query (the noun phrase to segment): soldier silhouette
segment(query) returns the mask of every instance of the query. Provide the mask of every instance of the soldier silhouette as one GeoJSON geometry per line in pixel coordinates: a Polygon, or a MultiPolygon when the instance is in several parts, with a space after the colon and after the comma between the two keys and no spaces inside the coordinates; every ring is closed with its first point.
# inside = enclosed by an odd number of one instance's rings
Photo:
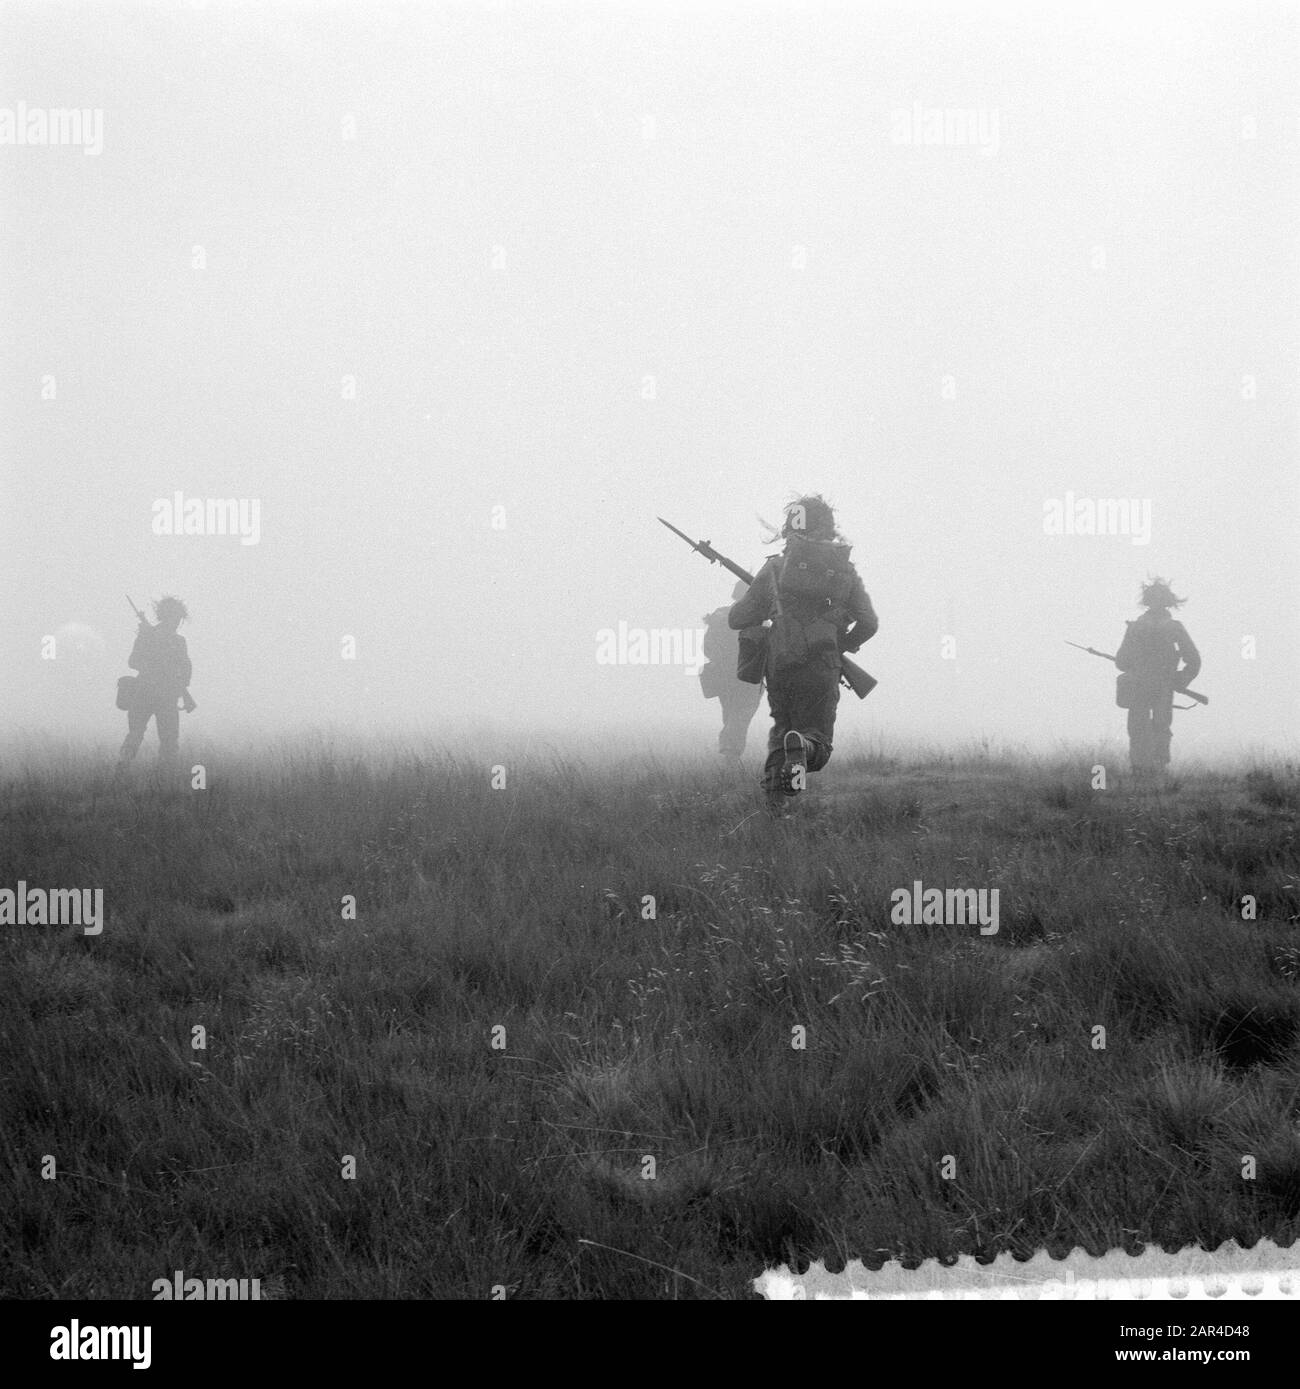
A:
{"type": "MultiPolygon", "coordinates": [[[[740,680],[736,674],[740,648],[740,634],[732,630],[728,622],[730,606],[723,606],[704,616],[706,628],[701,648],[708,662],[698,671],[701,688],[706,699],[717,698],[720,702],[723,722],[718,741],[718,752],[729,759],[739,759],[744,752],[749,726],[760,705],[763,691],[762,682],[755,684],[740,680]]],[[[743,597],[749,587],[743,581],[736,584],[732,594],[733,602],[743,597]]]]}
{"type": "Polygon", "coordinates": [[[137,754],[151,718],[155,721],[159,742],[159,767],[174,768],[178,752],[179,734],[179,700],[184,699],[187,709],[194,707],[188,691],[192,668],[185,639],[176,630],[188,615],[185,603],[168,594],[153,604],[157,624],[152,624],[140,613],[139,629],[127,664],[139,674],[127,704],[128,732],[121,748],[119,768],[125,768],[137,754]]]}
{"type": "Polygon", "coordinates": [[[786,799],[804,790],[807,775],[824,768],[832,753],[842,653],[854,653],[878,630],[878,620],[861,579],[850,560],[850,546],[838,535],[833,508],[820,495],[807,495],[788,505],[780,535],[784,545],[783,554],[769,557],[746,592],[730,609],[729,624],[739,631],[768,621],[764,668],[773,723],[762,781],[769,810],[781,815],[786,799]]]}
{"type": "Polygon", "coordinates": [[[1127,624],[1126,633],[1114,659],[1117,667],[1125,676],[1126,703],[1131,767],[1137,776],[1157,776],[1169,764],[1174,692],[1184,690],[1195,679],[1201,667],[1201,657],[1182,623],[1173,618],[1171,611],[1186,600],[1175,596],[1169,584],[1156,576],[1141,587],[1140,603],[1147,611],[1127,624]]]}

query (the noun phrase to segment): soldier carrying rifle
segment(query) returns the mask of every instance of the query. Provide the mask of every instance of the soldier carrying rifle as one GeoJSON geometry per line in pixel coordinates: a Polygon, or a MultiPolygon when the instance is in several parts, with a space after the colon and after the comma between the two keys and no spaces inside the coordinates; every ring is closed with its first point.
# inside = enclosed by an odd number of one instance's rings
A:
{"type": "Polygon", "coordinates": [[[1186,689],[1201,671],[1201,657],[1182,623],[1173,618],[1170,610],[1181,606],[1185,599],[1176,597],[1168,583],[1157,577],[1141,586],[1140,603],[1147,611],[1126,625],[1126,633],[1114,659],[1121,674],[1121,706],[1126,708],[1132,771],[1139,776],[1159,775],[1169,762],[1174,691],[1192,693],[1186,689]]]}
{"type": "MultiPolygon", "coordinates": [[[[705,699],[717,698],[721,704],[722,726],[718,741],[719,754],[737,761],[744,753],[749,726],[761,702],[762,688],[761,678],[756,684],[743,681],[735,674],[739,657],[739,638],[728,624],[730,606],[721,606],[705,616],[706,629],[701,648],[708,662],[700,668],[699,679],[705,699]]],[[[748,586],[743,580],[735,585],[732,595],[733,602],[743,596],[748,586]]]]}
{"type": "Polygon", "coordinates": [[[177,629],[188,613],[184,602],[169,594],[153,604],[157,624],[151,624],[139,609],[134,609],[140,622],[128,664],[139,676],[119,681],[119,704],[128,714],[128,732],[121,748],[119,768],[124,769],[137,755],[151,717],[155,722],[159,740],[159,767],[175,766],[179,739],[179,699],[184,701],[187,712],[195,707],[187,689],[193,671],[186,642],[177,629]]]}
{"type": "Polygon", "coordinates": [[[1172,617],[1170,609],[1183,604],[1164,580],[1155,577],[1142,586],[1140,600],[1147,612],[1126,624],[1126,634],[1116,654],[1072,642],[1067,644],[1114,663],[1120,671],[1116,683],[1116,705],[1126,710],[1132,771],[1139,780],[1158,780],[1169,762],[1173,710],[1210,704],[1207,697],[1189,687],[1201,669],[1201,657],[1183,625],[1172,617]],[[1194,703],[1176,705],[1172,698],[1177,691],[1194,703]]]}
{"type": "Polygon", "coordinates": [[[878,619],[858,573],[849,559],[850,548],[837,533],[833,509],[821,496],[809,494],[788,505],[780,535],[785,542],[782,554],[768,558],[746,594],[732,606],[728,620],[734,630],[769,622],[764,667],[773,722],[763,779],[769,809],[781,814],[786,799],[805,789],[807,775],[825,766],[831,754],[844,654],[855,652],[878,630],[878,619]]]}

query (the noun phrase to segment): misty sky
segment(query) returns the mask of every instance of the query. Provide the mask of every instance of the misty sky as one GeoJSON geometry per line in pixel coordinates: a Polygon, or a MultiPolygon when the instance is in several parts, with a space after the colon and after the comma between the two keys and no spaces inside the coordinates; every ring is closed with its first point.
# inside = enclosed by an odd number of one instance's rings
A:
{"type": "Polygon", "coordinates": [[[858,738],[1016,739],[1044,748],[1124,733],[1111,670],[1063,641],[1116,649],[1147,573],[1165,574],[1191,600],[1179,614],[1202,652],[1209,708],[1177,716],[1174,754],[1294,746],[1300,667],[1296,652],[1300,27],[1294,5],[883,8],[779,5],[225,5],[188,6],[9,4],[0,9],[0,107],[102,109],[102,149],[0,143],[3,428],[1,697],[9,730],[78,734],[115,750],[125,725],[112,700],[135,629],[125,598],[185,597],[198,712],[182,731],[217,738],[316,726],[445,731],[481,717],[519,728],[691,728],[711,752],[718,714],[683,667],[598,665],[601,628],[696,628],[733,586],[655,523],[659,513],[755,569],[765,553],[758,516],[776,520],[793,491],[823,490],[834,503],[882,625],[859,659],[881,682],[867,701],[843,700],[836,745],[858,738]],[[153,503],[175,494],[259,502],[259,539],[153,534],[153,503]],[[1044,505],[1068,497],[1149,503],[1150,537],[1045,534],[1044,505]],[[55,661],[41,659],[42,636],[62,632],[55,661]]]}

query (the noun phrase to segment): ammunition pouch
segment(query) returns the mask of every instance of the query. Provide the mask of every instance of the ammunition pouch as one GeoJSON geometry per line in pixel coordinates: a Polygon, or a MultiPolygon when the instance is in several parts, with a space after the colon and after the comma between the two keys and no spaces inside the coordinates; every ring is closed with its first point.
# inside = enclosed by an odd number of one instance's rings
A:
{"type": "Polygon", "coordinates": [[[135,702],[138,690],[138,676],[122,676],[117,683],[116,708],[123,711],[130,711],[135,702]]]}
{"type": "Polygon", "coordinates": [[[1137,707],[1140,688],[1139,678],[1132,672],[1122,672],[1117,676],[1116,685],[1116,705],[1120,708],[1126,710],[1137,707]]]}
{"type": "Polygon", "coordinates": [[[822,666],[830,670],[838,670],[840,666],[839,638],[840,633],[836,623],[828,616],[818,616],[803,620],[788,612],[779,612],[774,619],[770,637],[773,675],[811,666],[822,666]]]}

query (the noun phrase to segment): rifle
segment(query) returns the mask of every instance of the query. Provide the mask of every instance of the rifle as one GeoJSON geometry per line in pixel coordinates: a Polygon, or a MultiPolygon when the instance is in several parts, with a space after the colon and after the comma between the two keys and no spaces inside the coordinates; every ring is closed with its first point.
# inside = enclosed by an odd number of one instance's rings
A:
{"type": "MultiPolygon", "coordinates": [[[[1116,658],[1114,654],[1101,651],[1094,648],[1069,641],[1065,643],[1095,656],[1114,661],[1116,658]]],[[[1209,705],[1208,697],[1189,689],[1179,691],[1201,705],[1209,705]]],[[[1180,709],[1190,709],[1195,705],[1175,705],[1174,707],[1180,709]]]]}
{"type": "MultiPolygon", "coordinates": [[[[695,541],[663,518],[658,516],[661,523],[709,561],[720,564],[748,586],[754,583],[754,575],[714,549],[708,541],[695,541]]],[[[849,689],[861,699],[865,699],[878,682],[846,654],[841,653],[840,683],[849,689]]]]}
{"type": "MultiPolygon", "coordinates": [[[[195,711],[197,706],[187,687],[180,697],[180,707],[187,713],[195,711]]],[[[133,602],[128,595],[126,595],[128,603],[140,622],[144,626],[151,626],[143,612],[133,602]]]]}

